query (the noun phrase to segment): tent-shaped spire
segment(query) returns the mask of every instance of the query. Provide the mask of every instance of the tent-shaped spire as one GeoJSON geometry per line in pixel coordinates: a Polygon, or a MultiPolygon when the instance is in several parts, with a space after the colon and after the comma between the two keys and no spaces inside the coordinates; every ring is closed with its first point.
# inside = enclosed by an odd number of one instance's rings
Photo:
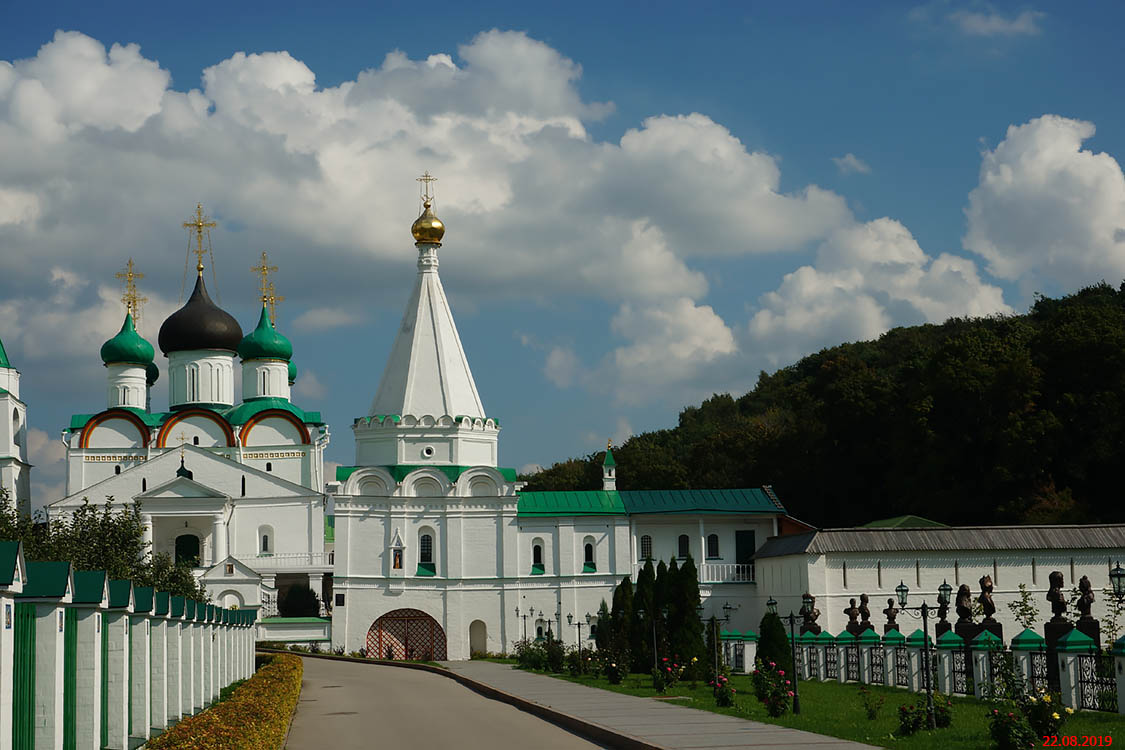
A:
{"type": "Polygon", "coordinates": [[[2,340],[0,340],[0,368],[11,368],[11,365],[5,350],[3,344],[2,340]]]}
{"type": "Polygon", "coordinates": [[[443,416],[484,418],[485,414],[438,272],[437,248],[441,245],[424,237],[415,243],[419,251],[418,275],[389,359],[370,411],[371,415],[443,416]]]}

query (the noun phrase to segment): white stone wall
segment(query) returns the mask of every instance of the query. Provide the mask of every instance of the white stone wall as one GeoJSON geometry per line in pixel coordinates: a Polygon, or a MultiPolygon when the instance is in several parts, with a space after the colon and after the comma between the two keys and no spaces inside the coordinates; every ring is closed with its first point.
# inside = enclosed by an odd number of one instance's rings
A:
{"type": "MultiPolygon", "coordinates": [[[[1109,586],[1108,572],[1119,559],[1125,559],[1125,549],[1108,550],[978,551],[935,553],[911,552],[883,553],[881,557],[859,553],[836,553],[821,555],[793,555],[760,559],[757,564],[759,606],[764,613],[764,601],[772,596],[779,601],[778,612],[799,611],[801,594],[807,590],[818,598],[816,606],[822,613],[818,622],[837,635],[849,621],[843,611],[854,596],[858,601],[861,593],[868,593],[873,621],[881,633],[888,597],[897,598],[894,588],[902,581],[910,588],[909,605],[918,606],[924,599],[936,609],[938,587],[946,580],[953,589],[952,600],[960,584],[969,584],[974,603],[980,592],[979,579],[986,574],[993,577],[996,619],[1002,623],[1007,640],[1023,629],[1015,621],[1007,604],[1019,600],[1019,583],[1025,584],[1039,610],[1036,630],[1052,615],[1049,603],[1045,599],[1050,571],[1063,571],[1067,594],[1083,575],[1088,576],[1095,590],[1094,617],[1105,617],[1107,604],[1103,589],[1109,586]]],[[[910,633],[922,623],[900,614],[900,628],[910,633]]],[[[956,620],[951,601],[950,621],[956,620]]]]}

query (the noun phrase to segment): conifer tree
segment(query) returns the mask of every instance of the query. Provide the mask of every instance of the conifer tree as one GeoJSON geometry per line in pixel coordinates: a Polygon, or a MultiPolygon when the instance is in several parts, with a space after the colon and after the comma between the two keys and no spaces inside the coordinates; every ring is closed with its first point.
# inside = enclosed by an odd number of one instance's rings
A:
{"type": "Polygon", "coordinates": [[[669,574],[667,565],[662,559],[656,568],[653,591],[653,616],[656,620],[657,644],[657,657],[668,655],[667,638],[667,619],[663,614],[669,605],[669,574]]]}
{"type": "Polygon", "coordinates": [[[765,663],[774,662],[788,673],[792,674],[792,665],[791,650],[784,625],[779,615],[767,612],[760,621],[757,657],[765,663]]]}
{"type": "Polygon", "coordinates": [[[612,619],[609,609],[605,600],[603,599],[598,611],[597,627],[595,635],[595,643],[598,650],[600,651],[609,649],[612,641],[612,634],[613,630],[612,619]]]}
{"type": "MultiPolygon", "coordinates": [[[[673,651],[679,655],[683,662],[691,665],[693,657],[703,662],[707,655],[703,638],[703,628],[698,610],[701,600],[699,590],[697,569],[690,554],[679,569],[676,588],[678,616],[672,637],[673,651]]],[[[692,679],[697,679],[703,674],[701,665],[697,665],[688,676],[692,679]]]]}
{"type": "Polygon", "coordinates": [[[634,612],[644,611],[643,617],[637,615],[633,619],[634,625],[630,641],[633,658],[633,672],[646,673],[652,668],[653,662],[652,644],[654,620],[656,616],[655,605],[655,571],[651,560],[646,560],[639,574],[634,594],[634,612]]]}
{"type": "Polygon", "coordinates": [[[633,587],[630,577],[626,576],[615,589],[613,597],[613,606],[611,617],[613,623],[612,648],[617,659],[625,664],[629,664],[630,643],[633,627],[633,587]]]}

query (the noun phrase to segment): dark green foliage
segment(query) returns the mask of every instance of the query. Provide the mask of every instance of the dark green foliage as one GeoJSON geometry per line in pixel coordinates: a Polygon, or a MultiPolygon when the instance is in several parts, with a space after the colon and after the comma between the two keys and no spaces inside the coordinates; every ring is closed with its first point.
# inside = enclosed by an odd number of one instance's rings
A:
{"type": "Polygon", "coordinates": [[[615,588],[613,596],[613,607],[611,612],[612,630],[611,648],[615,656],[627,667],[631,660],[630,654],[633,645],[631,639],[635,632],[633,610],[633,589],[630,577],[625,577],[619,585],[615,588]]]}
{"type": "Polygon", "coordinates": [[[603,599],[598,611],[597,628],[595,634],[595,643],[599,651],[603,651],[607,650],[611,647],[613,635],[613,627],[611,614],[604,599],[603,599]]]}
{"type": "MultiPolygon", "coordinates": [[[[893,329],[874,341],[850,343],[826,349],[743,386],[750,391],[738,399],[723,393],[681,413],[677,427],[635,436],[615,450],[620,490],[747,487],[771,483],[791,514],[822,526],[848,526],[882,517],[915,514],[952,524],[985,523],[1119,522],[1125,517],[1125,507],[1118,502],[1117,467],[1125,462],[1125,285],[1118,289],[1102,283],[1060,299],[1038,298],[1027,315],[950,320],[942,324],[893,329]],[[981,518],[980,508],[994,508],[989,518],[981,518]]],[[[595,489],[600,486],[602,452],[553,466],[531,478],[531,490],[595,489]]]]}
{"type": "Polygon", "coordinates": [[[771,662],[775,663],[779,669],[783,669],[787,675],[793,674],[791,648],[786,633],[785,626],[779,615],[767,612],[761,619],[759,627],[759,640],[757,650],[757,658],[767,665],[771,662]]]}
{"type": "Polygon", "coordinates": [[[718,627],[717,619],[713,615],[704,623],[705,635],[705,648],[706,658],[701,661],[706,664],[702,672],[705,676],[708,683],[714,681],[718,675],[715,670],[715,650],[719,645],[718,640],[716,638],[718,627]]]}
{"type": "Polygon", "coordinates": [[[644,612],[643,616],[635,615],[633,622],[633,632],[631,636],[632,650],[632,672],[645,673],[652,669],[653,663],[652,643],[655,612],[654,605],[654,595],[655,573],[651,560],[647,560],[639,573],[633,599],[634,613],[644,612]]]}
{"type": "Polygon", "coordinates": [[[686,678],[694,681],[702,678],[708,653],[705,648],[703,628],[698,609],[701,602],[698,581],[698,572],[690,554],[678,570],[673,567],[669,567],[670,583],[674,588],[675,594],[670,605],[669,624],[672,653],[680,657],[687,669],[686,678]]]}
{"type": "Polygon", "coordinates": [[[309,586],[302,584],[294,584],[281,592],[278,601],[278,611],[282,617],[314,617],[319,615],[319,600],[317,595],[309,586]]]}
{"type": "Polygon", "coordinates": [[[70,561],[76,570],[105,570],[110,579],[130,579],[138,585],[154,586],[157,590],[208,602],[205,588],[197,582],[189,566],[175,564],[167,554],[147,555],[140,504],[117,505],[110,496],[104,505],[93,505],[87,502],[70,514],[60,516],[48,524],[41,514],[33,517],[20,513],[10,501],[7,490],[0,488],[0,538],[23,541],[25,558],[31,561],[70,561]]]}
{"type": "Polygon", "coordinates": [[[561,640],[557,639],[549,630],[544,643],[544,648],[546,656],[547,667],[551,672],[560,673],[564,670],[565,658],[565,648],[561,640]]]}

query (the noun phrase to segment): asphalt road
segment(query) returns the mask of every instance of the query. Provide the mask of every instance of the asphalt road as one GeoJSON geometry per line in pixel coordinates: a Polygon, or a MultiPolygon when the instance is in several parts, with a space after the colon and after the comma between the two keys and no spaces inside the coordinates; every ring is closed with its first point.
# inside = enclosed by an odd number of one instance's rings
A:
{"type": "Polygon", "coordinates": [[[459,750],[500,750],[511,747],[533,747],[537,750],[570,750],[599,747],[556,726],[506,704],[483,697],[451,679],[423,671],[308,658],[304,660],[304,675],[300,699],[286,746],[287,750],[370,750],[374,748],[455,748],[459,750]]]}

